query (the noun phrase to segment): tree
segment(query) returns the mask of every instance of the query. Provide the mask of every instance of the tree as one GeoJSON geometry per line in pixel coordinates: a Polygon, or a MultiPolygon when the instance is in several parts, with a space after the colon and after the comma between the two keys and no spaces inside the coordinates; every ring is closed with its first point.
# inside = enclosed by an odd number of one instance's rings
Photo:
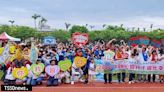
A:
{"type": "Polygon", "coordinates": [[[121,24],[120,27],[123,28],[123,24],[121,24]]]}
{"type": "Polygon", "coordinates": [[[42,17],[40,15],[36,14],[35,13],[32,17],[34,20],[35,29],[37,29],[36,22],[36,20],[40,17],[42,17]]]}
{"type": "Polygon", "coordinates": [[[39,23],[41,31],[44,25],[47,21],[47,19],[46,19],[43,17],[42,17],[39,23]]]}
{"type": "Polygon", "coordinates": [[[88,32],[88,30],[85,26],[73,25],[75,26],[71,26],[73,27],[69,30],[71,34],[75,32],[86,33],[88,32]]]}
{"type": "Polygon", "coordinates": [[[70,23],[66,23],[65,21],[65,26],[67,31],[71,25],[70,23]]]}
{"type": "Polygon", "coordinates": [[[14,20],[10,20],[7,22],[10,22],[12,26],[13,26],[13,25],[15,21],[14,20]]]}
{"type": "Polygon", "coordinates": [[[69,38],[70,40],[71,36],[69,31],[61,30],[56,30],[52,31],[52,37],[53,35],[56,39],[61,41],[62,42],[67,42],[69,38]]]}
{"type": "Polygon", "coordinates": [[[151,31],[152,31],[153,25],[152,23],[150,26],[151,31]]]}
{"type": "Polygon", "coordinates": [[[106,24],[103,24],[102,27],[105,28],[106,26],[106,24]]]}
{"type": "Polygon", "coordinates": [[[110,25],[108,25],[107,28],[109,30],[114,30],[116,28],[114,26],[110,25]]]}
{"type": "Polygon", "coordinates": [[[146,28],[143,28],[144,33],[146,30],[146,28]]]}
{"type": "Polygon", "coordinates": [[[95,26],[94,25],[90,25],[91,31],[95,26]]]}

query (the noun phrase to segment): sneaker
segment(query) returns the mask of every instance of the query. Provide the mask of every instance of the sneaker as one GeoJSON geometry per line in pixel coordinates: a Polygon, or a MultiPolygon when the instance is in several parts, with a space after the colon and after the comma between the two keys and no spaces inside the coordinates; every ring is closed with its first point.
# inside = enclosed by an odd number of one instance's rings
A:
{"type": "Polygon", "coordinates": [[[71,81],[71,84],[74,85],[74,81],[71,81]]]}
{"type": "Polygon", "coordinates": [[[131,84],[133,82],[130,81],[127,83],[131,84]]]}

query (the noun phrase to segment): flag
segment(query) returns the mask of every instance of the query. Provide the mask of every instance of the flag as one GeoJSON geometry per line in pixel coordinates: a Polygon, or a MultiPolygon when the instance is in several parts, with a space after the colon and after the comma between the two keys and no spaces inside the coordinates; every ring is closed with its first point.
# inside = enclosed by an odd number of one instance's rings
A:
{"type": "Polygon", "coordinates": [[[0,57],[0,64],[5,62],[9,56],[9,47],[10,43],[8,42],[6,46],[5,46],[1,56],[0,57]]]}
{"type": "Polygon", "coordinates": [[[31,63],[35,63],[37,61],[38,57],[38,51],[36,45],[35,47],[33,43],[32,42],[30,53],[30,61],[31,63]]]}

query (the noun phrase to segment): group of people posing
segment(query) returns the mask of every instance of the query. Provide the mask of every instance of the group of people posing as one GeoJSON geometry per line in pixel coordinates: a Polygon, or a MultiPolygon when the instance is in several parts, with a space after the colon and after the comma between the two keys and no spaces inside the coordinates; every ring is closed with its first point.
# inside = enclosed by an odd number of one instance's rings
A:
{"type": "MultiPolygon", "coordinates": [[[[68,59],[72,62],[72,66],[66,71],[61,71],[53,76],[48,75],[45,71],[44,71],[38,75],[36,75],[32,72],[30,68],[33,63],[32,63],[28,57],[21,57],[21,59],[16,58],[12,61],[10,61],[10,59],[3,64],[0,64],[0,69],[4,72],[4,76],[1,80],[6,84],[16,85],[18,84],[31,85],[35,86],[36,85],[41,85],[45,80],[48,87],[53,85],[56,86],[62,84],[62,83],[75,84],[75,82],[80,81],[84,83],[85,84],[89,84],[87,83],[93,84],[95,80],[96,72],[96,66],[94,62],[94,59],[102,59],[104,56],[104,52],[107,51],[112,51],[114,54],[113,58],[112,56],[113,61],[128,59],[134,59],[137,61],[149,62],[153,62],[155,63],[164,60],[164,48],[162,45],[161,48],[156,48],[152,46],[141,45],[131,46],[127,45],[124,41],[120,41],[120,43],[116,44],[113,42],[117,39],[112,39],[112,40],[106,43],[102,41],[93,42],[79,47],[71,43],[58,43],[54,45],[49,45],[45,46],[41,44],[34,44],[37,46],[38,52],[38,58],[35,64],[40,64],[40,63],[44,64],[45,67],[49,65],[52,66],[58,66],[58,62],[68,59]],[[13,69],[16,68],[22,68],[20,67],[25,67],[30,70],[28,71],[28,75],[26,76],[22,79],[15,78],[12,74],[13,69]],[[74,59],[76,56],[83,57],[87,59],[87,61],[85,65],[81,67],[77,67],[75,63],[74,64],[74,59]]],[[[164,75],[159,75],[158,79],[156,74],[136,74],[132,73],[128,74],[124,72],[120,72],[115,74],[111,73],[105,73],[104,71],[104,82],[105,84],[110,83],[112,83],[112,77],[116,75],[118,80],[118,84],[126,81],[126,77],[128,77],[128,81],[131,85],[131,83],[140,82],[157,82],[157,78],[161,83],[164,82],[164,75]]],[[[23,45],[18,47],[24,52],[29,53],[30,51],[31,45],[23,45]]],[[[5,44],[2,45],[5,47],[5,44]]]]}

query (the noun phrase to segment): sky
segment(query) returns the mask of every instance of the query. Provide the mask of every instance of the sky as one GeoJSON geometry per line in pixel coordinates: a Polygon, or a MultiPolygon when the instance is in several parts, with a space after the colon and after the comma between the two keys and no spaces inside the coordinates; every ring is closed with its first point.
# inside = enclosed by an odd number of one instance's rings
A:
{"type": "Polygon", "coordinates": [[[153,24],[153,28],[163,28],[164,30],[164,0],[0,0],[0,24],[11,24],[7,21],[11,20],[15,20],[15,25],[25,25],[29,26],[34,27],[34,20],[30,17],[35,14],[39,14],[48,20],[46,25],[50,25],[52,29],[53,28],[62,28],[64,29],[65,27],[64,23],[66,22],[72,24],[83,25],[87,24],[89,25],[93,25],[96,27],[93,29],[102,29],[102,25],[104,24],[111,25],[116,25],[118,26],[123,23],[125,28],[140,27],[140,29],[145,28],[150,28],[150,25],[153,24]]]}

